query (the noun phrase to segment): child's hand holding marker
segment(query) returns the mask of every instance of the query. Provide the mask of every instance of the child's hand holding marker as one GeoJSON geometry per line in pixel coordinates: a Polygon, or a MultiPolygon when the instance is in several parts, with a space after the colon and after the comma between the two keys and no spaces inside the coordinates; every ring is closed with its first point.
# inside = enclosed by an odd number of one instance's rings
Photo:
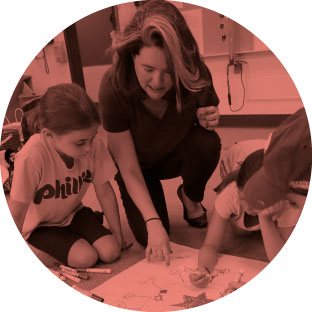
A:
{"type": "Polygon", "coordinates": [[[204,267],[206,268],[198,268],[198,271],[194,273],[190,273],[189,278],[190,281],[194,286],[199,288],[203,288],[207,287],[211,280],[211,276],[209,271],[208,268],[204,267]]]}

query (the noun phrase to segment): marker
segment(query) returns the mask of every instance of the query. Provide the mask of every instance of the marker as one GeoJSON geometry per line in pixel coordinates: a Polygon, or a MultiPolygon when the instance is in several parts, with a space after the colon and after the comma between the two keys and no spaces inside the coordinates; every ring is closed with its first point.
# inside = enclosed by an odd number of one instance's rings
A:
{"type": "Polygon", "coordinates": [[[78,285],[74,285],[71,287],[83,294],[91,298],[101,302],[104,302],[104,299],[102,297],[98,296],[95,294],[87,290],[82,289],[77,286],[78,285]]]}
{"type": "Polygon", "coordinates": [[[109,274],[113,271],[112,270],[107,268],[108,269],[100,268],[88,268],[86,269],[76,269],[80,272],[96,273],[104,273],[109,274]]]}
{"type": "Polygon", "coordinates": [[[49,269],[53,274],[57,276],[60,280],[65,281],[66,279],[66,277],[61,275],[60,273],[52,269],[49,269]]]}
{"type": "Polygon", "coordinates": [[[82,279],[86,280],[90,279],[88,278],[90,277],[85,274],[71,271],[69,271],[66,269],[61,268],[61,271],[67,273],[71,275],[82,279]]]}
{"type": "Polygon", "coordinates": [[[236,282],[240,283],[243,275],[244,274],[244,270],[242,268],[237,275],[235,281],[236,282]]]}
{"type": "Polygon", "coordinates": [[[72,272],[77,273],[77,269],[76,269],[69,267],[68,267],[64,265],[59,265],[60,269],[70,272],[72,272]]]}
{"type": "Polygon", "coordinates": [[[56,262],[55,261],[54,265],[59,267],[61,269],[66,270],[72,272],[76,272],[77,274],[77,269],[72,268],[61,264],[56,262]]]}
{"type": "Polygon", "coordinates": [[[60,274],[63,276],[64,276],[69,279],[78,283],[79,282],[81,282],[81,279],[70,274],[70,273],[62,271],[60,274]]]}

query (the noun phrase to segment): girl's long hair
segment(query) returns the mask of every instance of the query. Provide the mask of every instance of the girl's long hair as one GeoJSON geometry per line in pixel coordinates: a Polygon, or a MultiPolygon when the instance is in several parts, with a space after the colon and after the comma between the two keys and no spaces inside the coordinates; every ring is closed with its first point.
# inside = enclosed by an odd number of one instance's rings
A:
{"type": "Polygon", "coordinates": [[[77,130],[85,129],[90,127],[96,123],[100,124],[100,120],[97,108],[95,104],[86,93],[79,85],[72,83],[65,84],[61,84],[49,87],[34,110],[32,114],[31,122],[29,126],[33,127],[34,132],[40,132],[41,129],[46,128],[59,135],[65,134],[77,130]]]}
{"type": "Polygon", "coordinates": [[[181,96],[184,90],[191,92],[200,92],[204,87],[212,85],[211,76],[200,56],[198,46],[184,18],[180,12],[175,6],[168,2],[163,0],[150,0],[138,9],[132,20],[124,30],[122,34],[116,34],[116,43],[111,50],[116,55],[114,67],[112,72],[114,77],[113,84],[116,88],[120,88],[125,94],[134,94],[141,91],[135,72],[133,61],[133,57],[139,54],[141,49],[145,46],[157,46],[163,49],[167,59],[168,67],[174,87],[178,111],[181,111],[181,96]]]}
{"type": "Polygon", "coordinates": [[[240,190],[242,190],[249,179],[262,167],[263,163],[264,153],[264,149],[260,149],[250,154],[243,162],[240,168],[228,174],[222,181],[214,190],[218,195],[227,185],[228,185],[233,182],[236,182],[237,186],[240,190]]]}

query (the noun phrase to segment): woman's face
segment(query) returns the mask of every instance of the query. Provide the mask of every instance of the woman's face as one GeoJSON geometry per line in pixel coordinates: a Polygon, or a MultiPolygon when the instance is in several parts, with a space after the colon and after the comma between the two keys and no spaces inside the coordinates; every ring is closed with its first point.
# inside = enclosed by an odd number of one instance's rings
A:
{"type": "Polygon", "coordinates": [[[152,46],[150,47],[146,46],[141,49],[139,54],[133,58],[136,75],[142,89],[147,93],[150,98],[155,99],[160,99],[172,88],[173,84],[168,68],[166,57],[164,51],[160,48],[156,46],[152,46]]]}

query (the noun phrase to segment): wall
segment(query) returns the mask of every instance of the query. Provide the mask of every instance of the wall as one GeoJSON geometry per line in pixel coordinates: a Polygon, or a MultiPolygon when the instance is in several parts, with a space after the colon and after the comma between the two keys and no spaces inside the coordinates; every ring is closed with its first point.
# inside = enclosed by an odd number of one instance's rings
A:
{"type": "Polygon", "coordinates": [[[92,66],[100,64],[110,64],[112,61],[112,56],[106,53],[106,49],[110,47],[112,43],[111,39],[110,34],[113,29],[111,18],[113,11],[112,7],[95,12],[76,22],[76,26],[79,45],[80,50],[81,62],[83,66],[92,66]]]}
{"type": "Polygon", "coordinates": [[[69,67],[67,59],[64,59],[64,63],[57,62],[55,52],[57,48],[65,49],[65,58],[66,56],[66,50],[64,38],[63,33],[61,33],[54,38],[54,43],[48,44],[45,48],[45,52],[48,66],[49,70],[49,73],[46,72],[44,59],[42,58],[43,54],[41,50],[39,53],[30,64],[26,70],[24,74],[32,76],[32,83],[35,93],[40,94],[44,93],[48,87],[60,83],[66,83],[71,82],[71,79],[69,67]]]}
{"type": "MultiPolygon", "coordinates": [[[[228,56],[210,57],[204,57],[205,61],[212,73],[214,85],[217,93],[220,99],[220,113],[226,115],[240,114],[244,115],[255,114],[290,114],[294,112],[302,106],[302,101],[294,84],[284,67],[274,55],[272,52],[261,52],[257,53],[249,53],[237,55],[236,59],[247,62],[247,64],[243,64],[243,80],[246,92],[245,95],[245,102],[243,108],[237,112],[231,112],[228,102],[228,94],[226,74],[226,69],[228,62],[228,56]]],[[[242,86],[240,72],[235,74],[231,65],[229,74],[232,99],[232,109],[235,110],[240,108],[243,103],[243,95],[244,91],[242,86]]]]}
{"type": "MultiPolygon", "coordinates": [[[[224,115],[277,114],[291,114],[303,105],[296,88],[286,70],[276,57],[262,42],[246,29],[216,12],[194,5],[174,2],[185,17],[198,43],[205,62],[211,71],[216,91],[220,99],[220,113],[224,115]],[[236,112],[231,111],[228,102],[227,76],[226,72],[229,61],[229,49],[234,49],[236,61],[243,61],[243,73],[242,77],[246,91],[243,108],[236,112]],[[220,24],[225,24],[221,30],[220,24]],[[221,39],[225,34],[226,40],[221,39]]],[[[94,101],[98,101],[98,90],[103,73],[110,65],[102,64],[94,66],[84,66],[83,69],[87,91],[94,101]]],[[[232,65],[229,72],[232,101],[232,111],[240,108],[243,103],[243,88],[239,71],[235,74],[232,65]]],[[[134,12],[132,3],[118,5],[119,22],[122,27],[134,12]]]]}
{"type": "MultiPolygon", "coordinates": [[[[29,65],[23,74],[23,76],[29,76],[28,82],[35,94],[42,95],[48,87],[60,83],[71,82],[71,77],[66,52],[66,48],[63,33],[60,33],[52,42],[44,47],[44,54],[42,49],[29,65]],[[58,58],[61,62],[57,61],[58,58]]],[[[19,96],[23,91],[23,82],[17,82],[17,85],[9,103],[6,115],[5,124],[14,122],[20,120],[22,116],[20,112],[15,114],[16,109],[21,108],[19,96]]],[[[31,92],[31,88],[27,91],[31,92]]]]}

